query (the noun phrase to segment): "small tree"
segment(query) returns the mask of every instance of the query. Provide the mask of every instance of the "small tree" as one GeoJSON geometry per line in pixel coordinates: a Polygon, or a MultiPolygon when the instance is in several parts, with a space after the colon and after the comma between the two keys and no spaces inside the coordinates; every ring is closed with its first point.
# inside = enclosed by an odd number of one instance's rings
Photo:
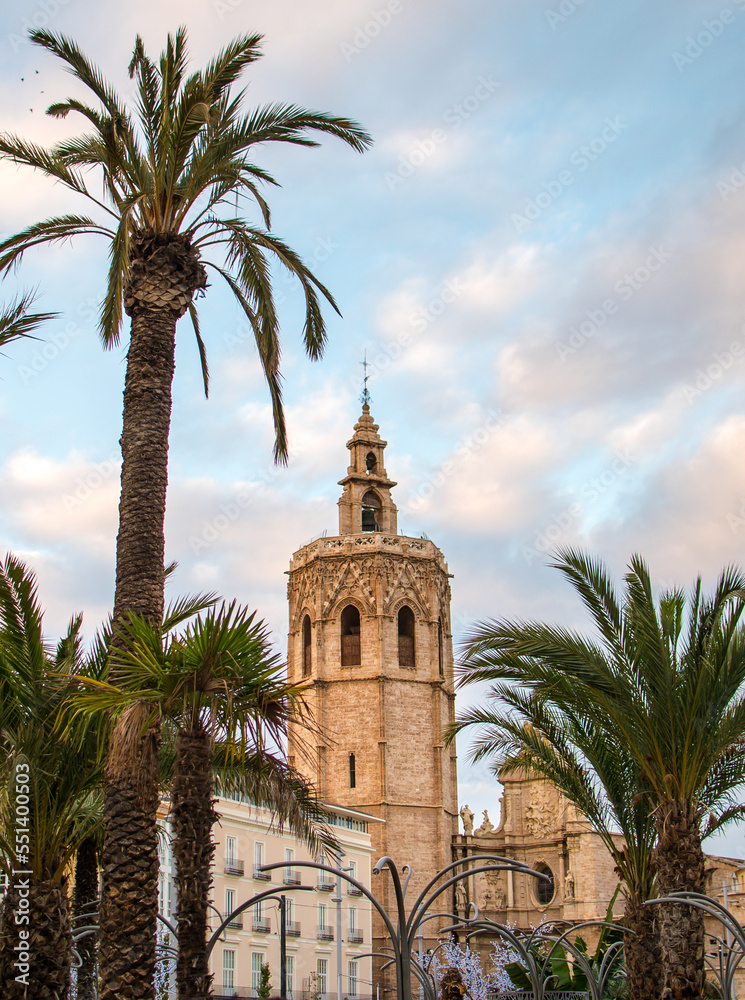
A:
{"type": "Polygon", "coordinates": [[[270,977],[271,975],[269,963],[263,963],[261,967],[259,986],[258,985],[257,994],[258,1000],[269,1000],[270,994],[270,977]]]}

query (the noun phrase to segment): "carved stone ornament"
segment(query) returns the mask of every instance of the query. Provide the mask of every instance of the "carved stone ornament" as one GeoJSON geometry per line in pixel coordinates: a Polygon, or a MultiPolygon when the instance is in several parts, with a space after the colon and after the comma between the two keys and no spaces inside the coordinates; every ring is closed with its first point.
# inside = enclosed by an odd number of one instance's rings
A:
{"type": "Polygon", "coordinates": [[[488,810],[483,810],[483,820],[481,826],[474,832],[474,836],[479,837],[489,836],[495,829],[488,816],[488,810]]]}
{"type": "Polygon", "coordinates": [[[502,876],[497,873],[492,874],[483,874],[479,879],[481,907],[485,910],[503,910],[506,905],[506,894],[502,876]]]}
{"type": "Polygon", "coordinates": [[[551,798],[551,793],[548,785],[544,784],[535,789],[530,802],[525,810],[525,824],[529,833],[537,839],[546,839],[556,832],[556,819],[554,805],[551,798]]]}

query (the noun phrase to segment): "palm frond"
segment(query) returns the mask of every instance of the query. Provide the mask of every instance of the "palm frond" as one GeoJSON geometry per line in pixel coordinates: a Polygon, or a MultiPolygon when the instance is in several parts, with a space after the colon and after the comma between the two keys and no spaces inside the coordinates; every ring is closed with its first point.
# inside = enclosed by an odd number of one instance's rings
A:
{"type": "Polygon", "coordinates": [[[45,48],[66,63],[70,72],[95,94],[112,117],[127,118],[126,109],[120,104],[115,91],[98,70],[82,52],[74,41],[58,34],[38,28],[30,33],[31,41],[45,48]]]}
{"type": "Polygon", "coordinates": [[[25,338],[38,339],[33,337],[33,332],[46,322],[55,318],[59,314],[51,312],[41,312],[33,313],[29,312],[36,294],[32,292],[27,292],[0,309],[0,349],[18,339],[25,338]]]}
{"type": "Polygon", "coordinates": [[[35,245],[65,241],[83,233],[102,235],[109,237],[113,235],[112,231],[100,226],[93,220],[84,216],[66,215],[47,220],[33,225],[22,231],[0,242],[0,270],[4,275],[20,263],[23,255],[28,249],[35,245]]]}
{"type": "Polygon", "coordinates": [[[201,335],[196,307],[192,301],[188,308],[194,329],[198,348],[205,398],[209,398],[209,371],[205,346],[201,335]]]}

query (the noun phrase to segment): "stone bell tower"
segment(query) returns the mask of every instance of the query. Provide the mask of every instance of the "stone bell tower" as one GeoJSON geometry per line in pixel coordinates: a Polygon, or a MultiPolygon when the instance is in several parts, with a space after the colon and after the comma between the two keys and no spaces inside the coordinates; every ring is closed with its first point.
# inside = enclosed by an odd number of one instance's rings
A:
{"type": "MultiPolygon", "coordinates": [[[[350,461],[339,502],[339,535],[316,539],[292,555],[288,584],[289,612],[288,676],[291,682],[300,683],[320,733],[306,739],[305,753],[298,744],[303,735],[291,728],[289,750],[296,766],[314,782],[323,801],[359,809],[385,821],[370,825],[377,858],[389,854],[400,868],[407,863],[414,869],[406,899],[409,905],[431,877],[451,859],[451,838],[457,831],[457,797],[455,747],[445,748],[441,732],[454,718],[454,698],[448,569],[440,550],[429,540],[397,534],[397,511],[384,463],[385,445],[365,403],[348,445],[350,461]]],[[[373,881],[373,892],[393,911],[391,877],[386,873],[373,881]]],[[[382,921],[375,917],[373,949],[384,946],[382,921]]],[[[434,921],[423,926],[434,933],[434,921]]]]}

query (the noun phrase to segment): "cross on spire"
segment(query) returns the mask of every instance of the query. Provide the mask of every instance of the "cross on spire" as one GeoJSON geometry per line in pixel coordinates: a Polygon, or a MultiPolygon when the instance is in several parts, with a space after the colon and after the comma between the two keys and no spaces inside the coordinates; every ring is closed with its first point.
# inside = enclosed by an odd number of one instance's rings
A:
{"type": "Polygon", "coordinates": [[[370,406],[371,398],[367,385],[368,379],[369,377],[367,373],[368,364],[366,360],[366,350],[364,354],[364,359],[361,365],[364,371],[363,384],[363,390],[360,397],[363,406],[370,406]]]}

